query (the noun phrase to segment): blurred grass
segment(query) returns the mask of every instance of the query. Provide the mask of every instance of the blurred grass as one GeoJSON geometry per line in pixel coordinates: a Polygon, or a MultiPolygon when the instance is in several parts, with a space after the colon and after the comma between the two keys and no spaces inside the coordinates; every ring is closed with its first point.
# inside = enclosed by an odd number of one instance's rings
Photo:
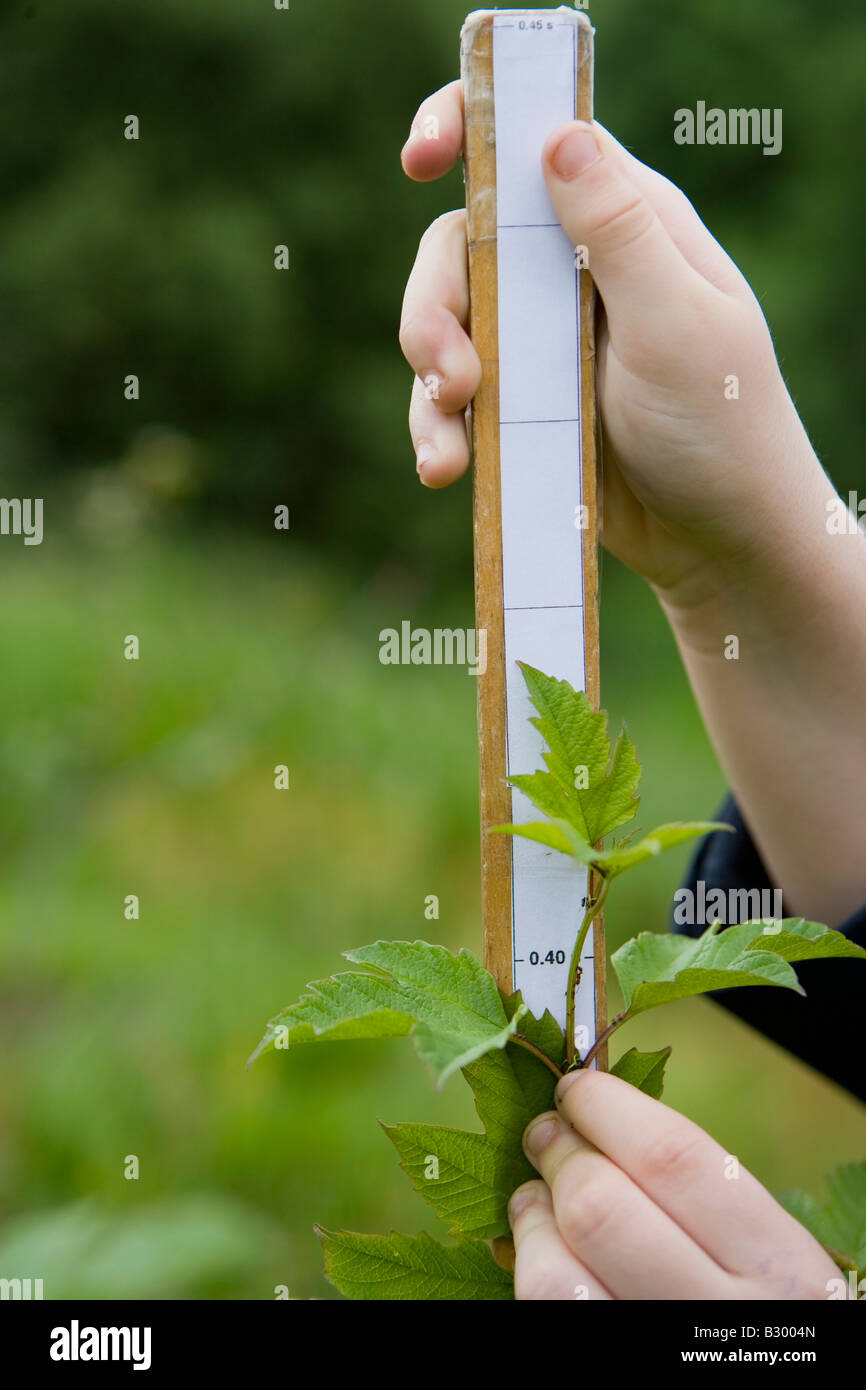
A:
{"type": "MultiPolygon", "coordinates": [[[[293,539],[241,542],[227,530],[193,538],[144,532],[130,547],[94,549],[74,534],[35,550],[7,550],[0,644],[5,679],[0,712],[2,871],[0,878],[0,1024],[6,1060],[0,1119],[0,1272],[45,1278],[46,1294],[270,1297],[281,1283],[297,1298],[328,1298],[312,1222],[363,1230],[436,1228],[400,1171],[375,1119],[475,1124],[467,1089],[455,1080],[437,1095],[410,1047],[396,1043],[302,1049],[243,1066],[267,1019],[312,980],[339,967],[340,951],[381,937],[424,938],[480,949],[474,680],[456,668],[380,666],[378,632],[408,616],[419,626],[470,626],[472,604],[464,589],[424,610],[387,568],[361,590],[296,549],[293,539]],[[130,892],[140,895],[141,920],[125,921],[122,902],[130,892]],[[290,766],[291,790],[276,792],[272,772],[279,762],[290,766]],[[123,660],[123,638],[140,638],[140,661],[123,660]],[[440,921],[423,918],[427,894],[440,897],[440,921]],[[150,1256],[131,1259],[142,1232],[150,1232],[150,1256]],[[122,1176],[130,1153],[141,1161],[138,1182],[122,1176]],[[28,1249],[39,1268],[6,1269],[28,1249]],[[213,1232],[214,1249],[202,1247],[202,1224],[213,1232]]],[[[632,1025],[627,1043],[675,1046],[666,1099],[695,1117],[773,1187],[818,1187],[825,1169],[866,1153],[863,1108],[709,1004],[692,1003],[632,1025]]],[[[663,622],[639,582],[606,560],[604,698],[615,722],[625,715],[646,771],[641,823],[710,813],[723,786],[663,622]]],[[[686,853],[650,865],[622,886],[607,919],[612,946],[645,926],[664,930],[686,853]]]]}

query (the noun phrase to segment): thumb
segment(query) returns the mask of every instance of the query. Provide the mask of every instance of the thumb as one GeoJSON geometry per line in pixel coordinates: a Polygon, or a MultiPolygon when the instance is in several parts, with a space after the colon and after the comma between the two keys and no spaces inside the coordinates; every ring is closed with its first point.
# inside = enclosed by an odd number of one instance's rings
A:
{"type": "Polygon", "coordinates": [[[606,148],[606,133],[584,121],[558,127],[548,138],[542,152],[542,164],[548,192],[561,225],[574,245],[587,247],[586,264],[595,281],[611,323],[622,314],[651,313],[669,305],[678,284],[697,276],[668,234],[650,203],[613,158],[613,148],[606,148]]]}

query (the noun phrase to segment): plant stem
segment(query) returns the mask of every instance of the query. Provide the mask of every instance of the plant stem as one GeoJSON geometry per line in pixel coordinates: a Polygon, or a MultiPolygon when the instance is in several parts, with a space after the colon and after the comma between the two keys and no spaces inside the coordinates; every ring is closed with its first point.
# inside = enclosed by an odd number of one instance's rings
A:
{"type": "Polygon", "coordinates": [[[580,1064],[581,1068],[587,1067],[591,1062],[601,1047],[608,1039],[629,1017],[629,1009],[625,1009],[613,1019],[599,1036],[580,1064]]]}
{"type": "Polygon", "coordinates": [[[511,1034],[509,1040],[517,1043],[532,1053],[549,1068],[559,1080],[564,1074],[561,1070],[551,1058],[522,1034],[516,1032],[511,1034]]]}
{"type": "Polygon", "coordinates": [[[577,936],[570,964],[567,988],[567,1009],[566,1028],[567,1062],[570,1067],[575,1062],[577,1054],[575,1043],[575,995],[582,974],[581,957],[585,941],[590,925],[603,906],[608,891],[609,881],[604,877],[598,896],[593,900],[588,899],[587,908],[577,936]]]}

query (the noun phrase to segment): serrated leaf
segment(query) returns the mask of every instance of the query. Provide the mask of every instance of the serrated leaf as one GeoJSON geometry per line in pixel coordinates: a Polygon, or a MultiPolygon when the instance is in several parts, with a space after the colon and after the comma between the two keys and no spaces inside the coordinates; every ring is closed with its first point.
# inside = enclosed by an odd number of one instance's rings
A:
{"type": "Polygon", "coordinates": [[[449,1229],[449,1234],[490,1238],[501,1235],[507,1228],[507,1204],[514,1190],[531,1176],[528,1163],[523,1157],[491,1143],[486,1135],[431,1125],[399,1124],[383,1127],[399,1154],[401,1166],[411,1180],[416,1191],[426,1199],[449,1229]]]}
{"type": "Polygon", "coordinates": [[[587,843],[593,843],[633,818],[639,803],[635,794],[641,776],[633,745],[625,732],[621,733],[612,754],[605,712],[594,710],[584,692],[575,691],[568,682],[550,677],[524,663],[519,663],[537,716],[531,720],[548,745],[544,758],[548,770],[509,778],[511,784],[523,792],[545,815],[566,820],[587,843]],[[576,786],[576,768],[586,768],[586,787],[576,786]]]}
{"type": "MultiPolygon", "coordinates": [[[[382,1126],[400,1155],[401,1163],[417,1190],[455,1234],[494,1237],[508,1233],[507,1204],[514,1190],[537,1174],[523,1153],[522,1134],[529,1122],[543,1111],[552,1108],[556,1077],[535,1055],[513,1041],[507,1049],[489,1053],[463,1070],[475,1096],[477,1109],[486,1131],[481,1134],[428,1125],[382,1126]]],[[[520,1033],[560,1066],[564,1052],[564,1037],[549,1011],[539,1020],[526,1010],[519,993],[502,1000],[507,1016],[520,1018],[520,1033]]]]}
{"type": "Polygon", "coordinates": [[[747,952],[736,927],[721,932],[716,923],[696,939],[670,934],[642,933],[624,944],[611,958],[630,1016],[664,1003],[725,988],[758,985],[771,985],[788,988],[803,993],[793,969],[779,954],[754,949],[747,952]]]}
{"type": "Polygon", "coordinates": [[[621,1056],[611,1069],[611,1074],[620,1077],[655,1099],[660,1099],[663,1093],[665,1067],[673,1049],[669,1046],[659,1051],[644,1053],[632,1048],[621,1056]]]}
{"type": "Polygon", "coordinates": [[[671,934],[642,933],[615,952],[611,959],[631,1014],[671,1001],[724,988],[772,984],[804,993],[789,962],[836,957],[866,957],[866,951],[829,927],[799,918],[753,921],[723,929],[715,922],[697,939],[671,934]]]}
{"type": "Polygon", "coordinates": [[[446,948],[420,942],[381,942],[346,953],[348,959],[367,968],[362,972],[345,972],[308,986],[313,991],[272,1019],[251,1061],[278,1038],[291,1045],[309,1041],[411,1036],[420,1055],[430,1064],[440,1086],[449,1075],[492,1050],[503,1048],[517,1027],[521,1012],[508,1017],[492,975],[465,949],[455,957],[446,948]]]}
{"type": "MultiPolygon", "coordinates": [[[[743,926],[760,927],[761,931],[746,949],[770,951],[780,955],[787,962],[797,962],[821,958],[866,958],[866,951],[844,935],[822,924],[809,921],[801,917],[746,924],[743,926]]],[[[741,931],[743,927],[732,927],[729,931],[741,931]]]]}
{"type": "Polygon", "coordinates": [[[496,1263],[488,1246],[477,1240],[464,1239],[453,1246],[444,1246],[424,1233],[416,1237],[395,1233],[385,1236],[330,1231],[316,1227],[324,1246],[326,1276],[345,1297],[356,1300],[484,1301],[513,1299],[513,1276],[496,1263]]]}
{"type": "Polygon", "coordinates": [[[516,774],[508,778],[509,784],[524,793],[536,808],[555,821],[565,821],[570,824],[579,813],[579,809],[570,803],[568,794],[550,773],[539,770],[528,774],[516,774]]]}
{"type": "Polygon", "coordinates": [[[866,1162],[837,1167],[827,1178],[829,1201],[823,1206],[807,1193],[795,1190],[781,1193],[778,1201],[820,1242],[833,1252],[836,1257],[841,1256],[845,1266],[863,1272],[866,1268],[866,1162]]]}

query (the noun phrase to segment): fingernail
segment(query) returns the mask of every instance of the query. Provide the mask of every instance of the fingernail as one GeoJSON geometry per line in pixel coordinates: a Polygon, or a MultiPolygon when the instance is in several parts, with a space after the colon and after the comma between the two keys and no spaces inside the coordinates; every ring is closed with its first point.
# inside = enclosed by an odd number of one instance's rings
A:
{"type": "Polygon", "coordinates": [[[416,451],[416,470],[420,475],[424,466],[436,457],[436,450],[429,442],[425,441],[418,444],[416,451]]]}
{"type": "Polygon", "coordinates": [[[574,129],[567,133],[550,154],[550,163],[553,171],[559,178],[567,181],[573,179],[601,158],[601,152],[595,137],[589,128],[584,126],[574,129]]]}
{"type": "Polygon", "coordinates": [[[524,1146],[531,1155],[538,1156],[553,1140],[561,1129],[561,1123],[558,1117],[550,1117],[534,1122],[526,1132],[524,1136],[524,1146]]]}
{"type": "Polygon", "coordinates": [[[537,1199],[534,1186],[528,1185],[516,1190],[508,1203],[508,1214],[509,1224],[513,1226],[514,1222],[520,1214],[528,1208],[537,1199]]]}

